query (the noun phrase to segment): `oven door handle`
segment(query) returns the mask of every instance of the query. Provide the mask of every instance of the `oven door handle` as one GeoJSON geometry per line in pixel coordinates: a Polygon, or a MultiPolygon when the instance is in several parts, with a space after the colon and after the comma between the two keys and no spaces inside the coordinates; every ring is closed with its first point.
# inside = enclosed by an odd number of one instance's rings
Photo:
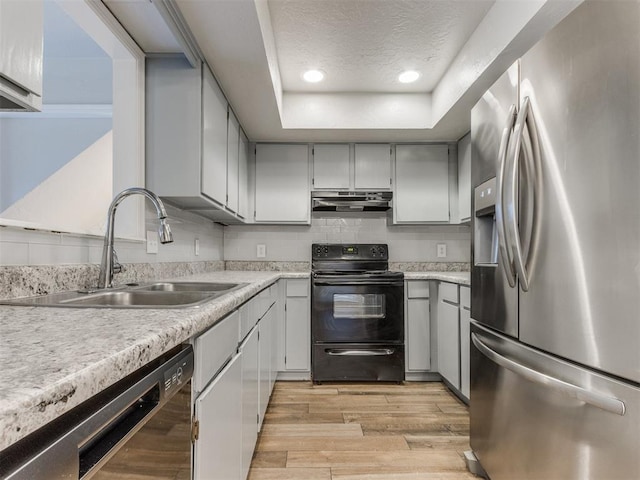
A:
{"type": "Polygon", "coordinates": [[[325,349],[326,353],[331,356],[389,356],[395,354],[395,349],[389,348],[365,349],[339,349],[334,348],[330,349],[325,349]]]}
{"type": "Polygon", "coordinates": [[[358,280],[327,280],[313,279],[313,286],[381,286],[404,287],[404,281],[375,280],[368,279],[358,280]]]}

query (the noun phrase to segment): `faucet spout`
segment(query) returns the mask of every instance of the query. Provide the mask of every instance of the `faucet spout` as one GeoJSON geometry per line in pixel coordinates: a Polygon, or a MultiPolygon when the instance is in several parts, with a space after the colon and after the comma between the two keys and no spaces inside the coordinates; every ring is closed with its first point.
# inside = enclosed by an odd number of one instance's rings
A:
{"type": "Polygon", "coordinates": [[[144,188],[135,187],[131,187],[117,194],[108,208],[107,222],[102,257],[101,267],[99,277],[98,288],[111,288],[113,284],[114,269],[115,261],[114,238],[114,227],[115,213],[118,206],[126,197],[137,194],[142,195],[149,199],[156,209],[157,215],[160,221],[160,225],[158,233],[162,244],[171,243],[173,239],[169,225],[166,220],[167,216],[166,210],[162,201],[156,194],[144,188]]]}

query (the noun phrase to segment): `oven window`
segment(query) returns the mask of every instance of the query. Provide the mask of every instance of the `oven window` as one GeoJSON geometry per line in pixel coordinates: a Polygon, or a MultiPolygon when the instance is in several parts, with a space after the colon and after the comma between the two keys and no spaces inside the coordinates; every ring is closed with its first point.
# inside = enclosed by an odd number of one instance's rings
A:
{"type": "Polygon", "coordinates": [[[360,319],[381,319],[385,317],[385,294],[333,294],[333,318],[360,319]]]}

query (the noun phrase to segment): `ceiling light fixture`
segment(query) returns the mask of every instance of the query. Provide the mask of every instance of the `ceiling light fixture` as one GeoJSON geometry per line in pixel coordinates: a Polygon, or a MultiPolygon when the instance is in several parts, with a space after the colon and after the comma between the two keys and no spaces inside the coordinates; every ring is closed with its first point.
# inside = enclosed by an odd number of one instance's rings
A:
{"type": "Polygon", "coordinates": [[[312,83],[316,83],[321,81],[323,80],[325,75],[323,71],[319,70],[307,70],[303,75],[303,79],[308,82],[312,83]]]}
{"type": "Polygon", "coordinates": [[[398,78],[398,81],[402,83],[410,83],[414,82],[420,77],[420,73],[416,71],[405,71],[400,74],[398,78]]]}

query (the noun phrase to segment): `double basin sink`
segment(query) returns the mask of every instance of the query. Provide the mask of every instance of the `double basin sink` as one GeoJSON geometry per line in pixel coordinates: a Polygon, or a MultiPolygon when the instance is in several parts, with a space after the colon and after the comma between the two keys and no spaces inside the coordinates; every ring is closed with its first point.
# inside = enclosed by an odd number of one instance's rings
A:
{"type": "Polygon", "coordinates": [[[245,283],[180,282],[179,282],[159,282],[148,284],[130,284],[123,287],[93,290],[83,290],[58,293],[0,301],[0,304],[26,306],[104,308],[177,308],[197,306],[210,300],[244,287],[245,283]]]}

